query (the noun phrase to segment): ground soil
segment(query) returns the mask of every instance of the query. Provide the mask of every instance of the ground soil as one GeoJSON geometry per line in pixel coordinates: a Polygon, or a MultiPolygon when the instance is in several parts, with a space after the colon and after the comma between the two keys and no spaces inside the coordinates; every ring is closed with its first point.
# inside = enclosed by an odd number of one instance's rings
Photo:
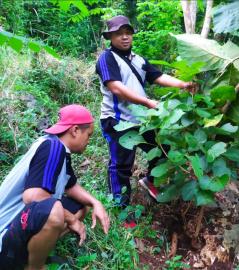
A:
{"type": "MultiPolygon", "coordinates": [[[[152,230],[158,231],[155,239],[150,238],[136,239],[140,260],[141,269],[146,269],[155,270],[166,269],[165,261],[170,260],[171,245],[172,241],[172,235],[174,243],[176,238],[177,245],[174,254],[182,255],[181,261],[190,265],[190,269],[217,270],[235,270],[239,264],[239,186],[237,182],[233,182],[228,186],[226,190],[219,194],[217,194],[216,203],[205,208],[198,236],[195,237],[197,221],[200,209],[191,204],[180,201],[176,201],[168,204],[156,204],[150,199],[145,190],[137,186],[134,190],[133,199],[133,204],[140,204],[145,206],[145,215],[151,211],[153,219],[151,223],[152,230]],[[154,252],[157,245],[157,238],[161,237],[166,228],[166,236],[167,240],[164,244],[159,253],[154,252]]],[[[185,269],[183,267],[171,269],[185,269]]]]}

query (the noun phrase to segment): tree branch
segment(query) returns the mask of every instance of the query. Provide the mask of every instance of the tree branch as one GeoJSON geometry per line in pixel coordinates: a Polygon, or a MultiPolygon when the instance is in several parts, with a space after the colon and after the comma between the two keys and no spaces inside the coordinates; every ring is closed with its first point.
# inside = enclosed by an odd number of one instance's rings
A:
{"type": "Polygon", "coordinates": [[[213,0],[207,0],[206,14],[205,15],[203,27],[201,32],[201,36],[204,38],[207,38],[210,30],[210,26],[212,15],[213,0]]]}

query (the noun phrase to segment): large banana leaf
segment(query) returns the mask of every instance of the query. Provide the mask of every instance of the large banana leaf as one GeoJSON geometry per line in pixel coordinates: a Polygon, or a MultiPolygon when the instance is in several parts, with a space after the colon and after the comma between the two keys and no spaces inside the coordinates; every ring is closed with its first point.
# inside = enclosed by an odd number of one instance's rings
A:
{"type": "Polygon", "coordinates": [[[230,33],[235,35],[239,35],[239,0],[235,0],[230,3],[218,6],[213,9],[213,21],[214,27],[213,29],[215,33],[230,33]]]}
{"type": "Polygon", "coordinates": [[[183,60],[187,60],[191,64],[202,61],[205,62],[205,66],[201,68],[204,71],[208,71],[212,70],[217,72],[217,77],[214,83],[218,80],[220,80],[220,82],[227,81],[233,82],[233,86],[237,85],[234,79],[228,78],[228,69],[233,69],[233,77],[239,78],[239,47],[235,44],[230,41],[223,45],[221,45],[214,40],[206,39],[197,34],[182,34],[180,35],[172,35],[177,39],[178,47],[178,51],[180,56],[183,60]],[[224,81],[224,76],[227,77],[224,81]]]}

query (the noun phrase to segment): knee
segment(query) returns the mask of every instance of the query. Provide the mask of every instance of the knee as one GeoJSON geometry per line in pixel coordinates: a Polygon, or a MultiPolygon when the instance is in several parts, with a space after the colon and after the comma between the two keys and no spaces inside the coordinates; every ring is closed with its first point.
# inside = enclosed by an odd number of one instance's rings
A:
{"type": "Polygon", "coordinates": [[[64,210],[62,205],[60,201],[56,201],[53,206],[51,210],[50,214],[48,218],[47,223],[51,228],[56,229],[63,230],[64,228],[64,210]]]}

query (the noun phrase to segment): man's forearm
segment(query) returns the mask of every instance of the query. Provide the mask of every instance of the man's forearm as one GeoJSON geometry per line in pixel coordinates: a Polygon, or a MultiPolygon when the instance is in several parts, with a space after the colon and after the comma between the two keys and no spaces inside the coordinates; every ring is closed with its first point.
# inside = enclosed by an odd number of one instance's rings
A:
{"type": "Polygon", "coordinates": [[[66,194],[70,197],[83,204],[84,205],[89,206],[93,206],[97,203],[99,203],[99,201],[95,198],[88,192],[82,187],[78,184],[75,184],[74,186],[66,191],[66,194]]]}
{"type": "Polygon", "coordinates": [[[151,108],[155,107],[155,105],[152,101],[152,100],[144,96],[139,95],[124,85],[119,81],[111,81],[107,83],[107,85],[108,89],[114,94],[121,98],[122,99],[130,102],[136,104],[140,104],[145,106],[149,108],[151,108]]]}
{"type": "Polygon", "coordinates": [[[154,83],[159,84],[163,86],[176,87],[181,88],[185,88],[187,85],[187,83],[171,76],[166,74],[163,74],[163,75],[157,78],[154,82],[154,83]]]}

